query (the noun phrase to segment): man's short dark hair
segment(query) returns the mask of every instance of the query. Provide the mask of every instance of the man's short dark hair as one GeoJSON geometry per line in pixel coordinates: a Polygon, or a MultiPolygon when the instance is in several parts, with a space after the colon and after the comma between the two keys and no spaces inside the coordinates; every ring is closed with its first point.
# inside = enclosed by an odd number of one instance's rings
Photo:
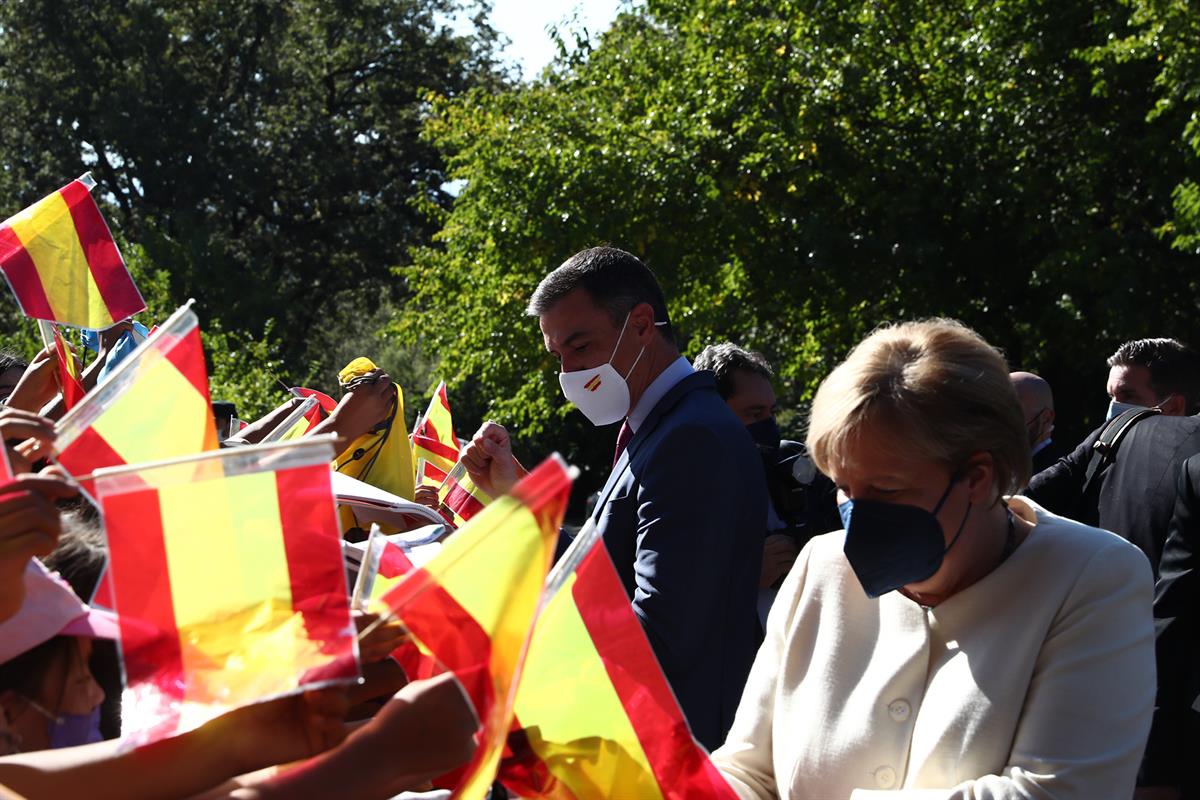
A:
{"type": "Polygon", "coordinates": [[[645,264],[634,255],[614,247],[601,246],[587,249],[574,255],[542,279],[529,301],[526,311],[529,316],[540,316],[577,288],[583,288],[597,305],[608,313],[615,326],[622,326],[633,307],[647,302],[653,309],[655,322],[665,322],[657,328],[668,341],[675,342],[662,290],[653,274],[645,264]]]}
{"type": "Polygon", "coordinates": [[[1150,338],[1130,341],[1122,344],[1107,362],[1109,366],[1143,366],[1149,370],[1151,387],[1161,400],[1170,394],[1180,394],[1185,398],[1188,414],[1195,413],[1200,402],[1200,354],[1182,342],[1171,338],[1150,338]]]}
{"type": "Polygon", "coordinates": [[[775,375],[769,363],[761,353],[746,350],[732,343],[726,342],[705,347],[693,362],[694,369],[712,371],[716,378],[718,391],[722,398],[727,400],[736,392],[735,373],[741,370],[762,376],[771,381],[775,375]]]}

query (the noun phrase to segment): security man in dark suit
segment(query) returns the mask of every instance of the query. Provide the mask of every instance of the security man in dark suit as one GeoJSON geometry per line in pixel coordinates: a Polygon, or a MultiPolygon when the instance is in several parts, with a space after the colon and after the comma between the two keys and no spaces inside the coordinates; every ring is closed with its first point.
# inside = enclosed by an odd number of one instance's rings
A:
{"type": "Polygon", "coordinates": [[[1115,459],[1098,470],[1090,483],[1086,477],[1104,426],[1092,433],[1079,447],[1050,467],[1034,475],[1025,494],[1054,513],[1117,533],[1142,549],[1157,574],[1168,522],[1174,509],[1177,476],[1185,459],[1200,451],[1200,418],[1188,416],[1200,411],[1200,355],[1174,338],[1139,339],[1122,344],[1108,360],[1110,371],[1106,388],[1110,399],[1109,422],[1123,413],[1148,408],[1161,413],[1135,422],[1116,449],[1115,459]]]}
{"type": "Polygon", "coordinates": [[[1175,787],[1182,791],[1182,798],[1200,798],[1200,778],[1196,778],[1192,762],[1200,749],[1200,459],[1199,455],[1188,458],[1179,474],[1175,506],[1163,552],[1155,595],[1156,657],[1158,668],[1158,692],[1153,724],[1142,767],[1141,781],[1146,785],[1175,787]]]}
{"type": "MultiPolygon", "coordinates": [[[[745,428],[720,398],[711,372],[695,372],[676,347],[662,291],[650,270],[633,255],[615,248],[597,247],[580,252],[542,279],[526,310],[538,319],[546,348],[560,360],[563,394],[596,426],[622,422],[613,469],[592,514],[638,617],[697,740],[711,750],[721,744],[732,721],[756,650],[755,611],[767,502],[761,461],[745,428]]],[[[506,430],[487,422],[465,448],[462,458],[476,484],[493,495],[506,492],[516,480],[517,469],[506,430]]]]}
{"type": "Polygon", "coordinates": [[[1030,443],[1032,460],[1032,474],[1037,474],[1057,462],[1068,450],[1053,439],[1055,416],[1053,394],[1049,383],[1036,374],[1024,371],[1011,373],[1010,378],[1023,411],[1030,443]]]}
{"type": "Polygon", "coordinates": [[[1114,461],[1101,469],[1086,491],[1087,472],[1095,444],[1103,428],[1095,430],[1070,454],[1032,479],[1025,495],[1054,513],[1116,533],[1137,546],[1145,553],[1156,574],[1176,498],[1178,476],[1185,460],[1200,451],[1200,417],[1154,415],[1136,422],[1119,444],[1114,461]]]}
{"type": "MultiPolygon", "coordinates": [[[[1181,797],[1170,788],[1186,765],[1174,748],[1189,718],[1179,710],[1178,671],[1190,669],[1179,644],[1187,624],[1163,624],[1163,614],[1174,620],[1177,615],[1164,610],[1178,605],[1170,600],[1185,594],[1190,579],[1183,578],[1184,589],[1169,589],[1179,578],[1168,579],[1181,570],[1176,564],[1187,559],[1163,551],[1173,525],[1179,528],[1179,502],[1186,502],[1191,485],[1182,479],[1184,464],[1200,451],[1200,416],[1182,416],[1196,412],[1200,398],[1200,373],[1194,352],[1171,338],[1128,341],[1109,360],[1110,419],[1070,454],[1033,478],[1025,494],[1051,511],[1119,534],[1145,552],[1157,578],[1163,569],[1156,593],[1157,640],[1159,668],[1159,700],[1139,780],[1139,797],[1181,797]],[[1154,411],[1132,423],[1110,458],[1100,461],[1091,481],[1087,477],[1096,454],[1095,446],[1109,425],[1119,429],[1127,415],[1154,411]],[[1150,794],[1163,789],[1168,794],[1150,794]]],[[[1178,554],[1183,545],[1172,546],[1178,554]]]]}
{"type": "Polygon", "coordinates": [[[707,345],[694,359],[694,369],[712,371],[716,380],[718,393],[746,428],[757,446],[766,474],[769,503],[763,563],[760,579],[759,620],[765,624],[766,612],[774,598],[774,590],[790,569],[801,549],[813,536],[840,529],[842,525],[837,509],[836,486],[814,467],[802,442],[783,439],[776,417],[779,408],[772,383],[775,373],[762,353],[746,350],[730,342],[707,345]]]}

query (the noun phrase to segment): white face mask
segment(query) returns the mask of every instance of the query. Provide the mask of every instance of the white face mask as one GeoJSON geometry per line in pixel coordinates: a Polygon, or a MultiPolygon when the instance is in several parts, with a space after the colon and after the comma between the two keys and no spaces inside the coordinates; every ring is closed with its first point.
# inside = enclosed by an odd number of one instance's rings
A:
{"type": "Polygon", "coordinates": [[[1148,407],[1137,404],[1119,402],[1111,399],[1105,421],[1108,422],[1125,412],[1131,410],[1144,410],[1150,408],[1160,408],[1163,403],[1169,398],[1169,396],[1154,406],[1148,407]]]}
{"type": "MultiPolygon", "coordinates": [[[[595,368],[560,373],[559,380],[564,396],[578,408],[593,425],[600,426],[614,423],[626,417],[630,410],[630,393],[626,380],[636,367],[644,351],[644,346],[624,378],[613,368],[612,363],[628,323],[628,313],[609,361],[595,368]]],[[[655,325],[664,325],[666,322],[656,322],[655,325]]]]}
{"type": "Polygon", "coordinates": [[[1147,408],[1144,406],[1134,404],[1118,402],[1115,399],[1110,401],[1105,421],[1108,422],[1114,419],[1122,413],[1129,410],[1147,408]]]}

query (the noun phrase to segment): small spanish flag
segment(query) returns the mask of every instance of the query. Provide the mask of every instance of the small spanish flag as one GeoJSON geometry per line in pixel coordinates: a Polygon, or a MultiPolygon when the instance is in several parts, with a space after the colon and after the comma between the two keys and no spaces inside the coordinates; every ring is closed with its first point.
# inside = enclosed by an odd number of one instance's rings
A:
{"type": "Polygon", "coordinates": [[[513,730],[508,741],[509,751],[500,767],[499,779],[519,797],[552,800],[595,800],[618,797],[682,800],[689,797],[735,800],[736,796],[694,738],[636,617],[595,526],[589,526],[563,557],[550,578],[528,650],[515,701],[513,730]]]}
{"type": "Polygon", "coordinates": [[[383,602],[399,618],[425,652],[434,653],[443,666],[453,672],[466,690],[481,721],[480,744],[471,762],[454,776],[455,797],[482,800],[491,785],[511,722],[512,702],[545,577],[552,561],[559,529],[570,492],[572,474],[559,457],[552,457],[526,476],[510,494],[498,499],[445,542],[443,549],[422,567],[411,570],[399,584],[384,595],[383,602]]]}
{"type": "Polygon", "coordinates": [[[448,399],[447,388],[444,381],[439,383],[424,417],[415,425],[412,440],[417,482],[419,486],[440,486],[447,474],[457,462],[460,455],[459,443],[453,427],[453,421],[448,399]]]}
{"type": "Polygon", "coordinates": [[[96,181],[88,173],[0,224],[0,266],[24,314],[30,317],[90,329],[105,329],[145,309],[145,304],[125,265],[107,225],[91,193],[96,181]]]}
{"type": "Polygon", "coordinates": [[[78,477],[103,467],[150,462],[217,449],[218,445],[198,322],[188,302],[158,328],[56,424],[58,461],[68,472],[78,477]]]}
{"type": "Polygon", "coordinates": [[[439,512],[449,525],[457,528],[462,526],[491,503],[493,499],[472,481],[465,465],[459,461],[447,474],[438,490],[439,512]]]}
{"type": "Polygon", "coordinates": [[[56,326],[50,325],[58,363],[57,372],[57,378],[60,388],[65,409],[70,410],[80,402],[86,393],[81,381],[81,373],[78,359],[72,348],[65,342],[60,331],[56,326]]]}
{"type": "Polygon", "coordinates": [[[99,472],[95,484],[104,515],[114,607],[118,614],[127,687],[123,707],[123,728],[138,744],[190,729],[232,708],[331,682],[357,680],[356,632],[351,619],[328,463],[334,451],[329,437],[310,437],[297,442],[227,450],[148,465],[125,466],[99,472]]]}

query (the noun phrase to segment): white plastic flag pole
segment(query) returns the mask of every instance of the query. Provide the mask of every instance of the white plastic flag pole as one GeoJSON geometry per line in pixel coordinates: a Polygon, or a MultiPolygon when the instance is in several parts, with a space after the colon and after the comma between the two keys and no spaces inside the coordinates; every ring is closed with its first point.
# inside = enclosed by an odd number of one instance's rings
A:
{"type": "Polygon", "coordinates": [[[373,523],[368,537],[361,565],[357,575],[351,601],[351,608],[364,611],[372,593],[375,580],[379,567],[383,549],[386,545],[386,539],[377,523],[373,523]]]}

